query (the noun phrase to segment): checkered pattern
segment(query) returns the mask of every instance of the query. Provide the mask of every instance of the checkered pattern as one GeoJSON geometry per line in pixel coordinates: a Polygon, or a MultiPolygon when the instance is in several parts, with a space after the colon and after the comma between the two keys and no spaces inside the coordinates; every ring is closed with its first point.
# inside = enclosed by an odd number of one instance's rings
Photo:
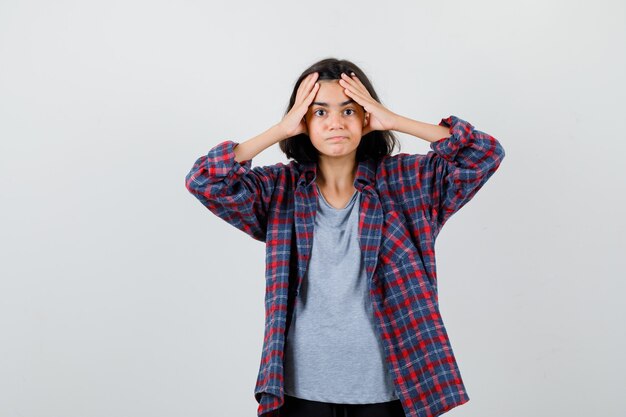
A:
{"type": "MultiPolygon", "coordinates": [[[[449,127],[451,135],[430,144],[431,149],[426,155],[401,153],[376,161],[370,160],[358,163],[354,186],[361,194],[359,218],[359,242],[369,280],[369,293],[373,308],[376,327],[384,348],[386,364],[407,417],[436,417],[469,400],[439,309],[434,246],[436,237],[447,220],[471,199],[497,169],[505,155],[504,149],[496,139],[456,116],[441,119],[439,125],[449,127]]],[[[317,190],[313,183],[316,175],[316,164],[281,163],[251,168],[251,160],[236,162],[233,150],[237,142],[225,140],[197,159],[186,178],[186,188],[212,213],[266,245],[265,334],[259,371],[254,392],[260,417],[277,417],[284,401],[283,380],[283,361],[285,333],[290,323],[294,299],[298,293],[311,253],[317,190]]]]}

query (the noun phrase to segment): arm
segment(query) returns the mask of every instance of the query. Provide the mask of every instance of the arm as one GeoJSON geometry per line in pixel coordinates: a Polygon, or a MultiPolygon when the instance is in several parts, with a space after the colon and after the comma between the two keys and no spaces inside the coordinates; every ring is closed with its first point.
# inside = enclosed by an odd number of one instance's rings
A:
{"type": "Polygon", "coordinates": [[[268,221],[268,212],[277,179],[286,168],[285,164],[280,163],[269,166],[251,168],[251,159],[273,144],[306,131],[305,114],[320,86],[315,81],[319,73],[315,72],[306,76],[298,87],[295,103],[281,121],[264,132],[242,143],[225,141],[212,148],[208,154],[197,159],[185,180],[186,188],[210,210],[219,217],[258,240],[265,241],[268,221]]]}
{"type": "Polygon", "coordinates": [[[282,128],[280,124],[278,124],[273,126],[264,132],[244,142],[237,145],[234,150],[235,154],[235,161],[239,162],[253,159],[257,155],[268,147],[289,137],[282,128]]]}
{"type": "Polygon", "coordinates": [[[410,201],[417,205],[421,204],[426,206],[426,211],[435,237],[448,219],[469,201],[498,168],[505,155],[503,147],[494,137],[475,129],[473,125],[455,116],[451,116],[441,120],[438,126],[407,120],[400,121],[397,126],[404,131],[429,141],[431,150],[425,155],[417,154],[413,155],[405,154],[398,155],[400,160],[402,180],[410,201]]]}
{"type": "Polygon", "coordinates": [[[394,127],[391,129],[404,133],[426,140],[429,142],[435,142],[443,138],[448,138],[451,134],[450,129],[445,126],[431,124],[418,121],[402,116],[396,115],[394,122],[394,127]]]}
{"type": "Polygon", "coordinates": [[[266,148],[284,138],[280,127],[274,126],[261,134],[242,143],[228,140],[220,143],[209,150],[208,154],[197,159],[185,179],[186,188],[206,207],[217,216],[246,233],[255,239],[264,242],[266,238],[268,211],[277,177],[285,164],[279,163],[275,165],[251,168],[251,159],[266,148]]]}

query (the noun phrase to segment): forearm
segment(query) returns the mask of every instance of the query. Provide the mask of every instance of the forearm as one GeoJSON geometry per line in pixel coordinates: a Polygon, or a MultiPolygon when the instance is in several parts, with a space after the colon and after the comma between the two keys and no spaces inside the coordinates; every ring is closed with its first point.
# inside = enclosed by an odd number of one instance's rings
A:
{"type": "Polygon", "coordinates": [[[261,152],[279,141],[288,138],[286,136],[278,125],[274,125],[262,133],[235,146],[233,150],[235,154],[235,161],[240,162],[252,159],[261,152]]]}
{"type": "Polygon", "coordinates": [[[394,130],[414,136],[425,140],[429,142],[435,142],[441,139],[446,138],[451,136],[451,134],[448,127],[417,121],[400,115],[398,115],[395,125],[392,130],[394,130]]]}

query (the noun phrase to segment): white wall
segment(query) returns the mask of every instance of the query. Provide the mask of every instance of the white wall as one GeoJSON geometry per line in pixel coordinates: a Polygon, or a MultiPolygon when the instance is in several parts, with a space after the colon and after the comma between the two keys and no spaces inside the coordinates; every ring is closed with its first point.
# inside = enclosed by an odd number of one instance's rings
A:
{"type": "MultiPolygon", "coordinates": [[[[539,1],[347,2],[51,1],[0,1],[0,183],[2,194],[0,225],[0,417],[253,416],[257,406],[253,394],[263,339],[264,246],[207,211],[184,187],[184,178],[195,160],[223,139],[247,140],[280,120],[297,76],[313,62],[330,56],[352,60],[368,74],[385,105],[398,114],[434,124],[453,113],[500,140],[507,154],[500,168],[478,194],[445,225],[436,244],[441,309],[471,401],[449,412],[450,417],[623,416],[626,412],[624,304],[624,151],[626,5],[621,1],[539,1]]],[[[275,145],[254,159],[253,166],[287,161],[275,145]]],[[[400,133],[404,152],[427,152],[428,142],[400,133]]]]}

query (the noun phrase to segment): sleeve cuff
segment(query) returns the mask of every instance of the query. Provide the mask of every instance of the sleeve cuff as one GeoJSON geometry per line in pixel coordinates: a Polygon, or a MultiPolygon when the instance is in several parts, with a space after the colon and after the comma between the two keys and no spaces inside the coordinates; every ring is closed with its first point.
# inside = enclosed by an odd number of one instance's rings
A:
{"type": "Polygon", "coordinates": [[[470,123],[451,114],[449,117],[441,119],[439,126],[443,126],[448,127],[451,134],[451,136],[430,143],[430,148],[443,158],[453,163],[459,150],[469,144],[472,133],[475,127],[470,123]]]}
{"type": "Polygon", "coordinates": [[[230,180],[233,177],[240,176],[251,170],[251,160],[247,160],[239,162],[235,160],[234,148],[238,143],[231,140],[226,140],[213,147],[207,154],[206,167],[211,176],[220,177],[225,177],[230,180]]]}

